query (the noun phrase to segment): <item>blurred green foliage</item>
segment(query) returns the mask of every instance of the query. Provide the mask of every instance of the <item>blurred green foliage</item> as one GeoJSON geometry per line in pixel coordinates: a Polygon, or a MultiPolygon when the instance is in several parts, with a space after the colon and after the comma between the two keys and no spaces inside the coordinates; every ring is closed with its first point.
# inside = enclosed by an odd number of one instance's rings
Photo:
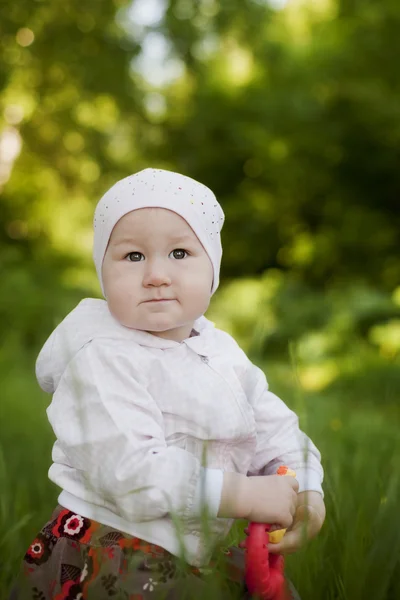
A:
{"type": "MultiPolygon", "coordinates": [[[[94,4],[89,0],[57,2],[23,0],[0,6],[0,212],[0,265],[3,289],[0,311],[5,335],[20,336],[23,346],[36,344],[81,294],[99,294],[90,259],[92,210],[100,195],[117,179],[150,164],[179,170],[203,181],[215,190],[226,212],[222,283],[239,277],[258,276],[272,269],[291,276],[281,296],[283,339],[296,337],[299,329],[326,317],[324,293],[350,286],[361,300],[367,287],[373,294],[392,293],[400,281],[399,226],[400,87],[396,60],[400,6],[393,0],[377,3],[326,0],[310,4],[297,0],[276,12],[263,1],[170,0],[160,4],[159,19],[145,26],[131,16],[145,10],[145,3],[103,0],[94,4]],[[147,42],[157,44],[163,37],[166,69],[172,60],[179,66],[176,76],[154,85],[136,63],[147,42]]],[[[369,325],[393,319],[394,307],[388,300],[375,317],[369,325]]]]}

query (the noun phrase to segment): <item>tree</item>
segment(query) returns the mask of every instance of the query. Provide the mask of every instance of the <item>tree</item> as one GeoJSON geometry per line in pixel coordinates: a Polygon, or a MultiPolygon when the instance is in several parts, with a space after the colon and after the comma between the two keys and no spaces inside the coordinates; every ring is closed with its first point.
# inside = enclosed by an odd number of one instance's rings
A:
{"type": "Polygon", "coordinates": [[[2,258],[2,296],[0,316],[10,334],[22,330],[24,342],[29,345],[36,341],[42,329],[47,329],[68,301],[68,293],[62,295],[67,271],[84,264],[88,255],[83,252],[91,244],[87,234],[94,203],[112,182],[141,164],[135,148],[135,127],[141,116],[141,100],[130,71],[130,61],[141,49],[116,22],[122,3],[104,0],[94,3],[89,0],[43,1],[22,0],[17,3],[2,3],[0,9],[0,89],[3,120],[0,124],[2,141],[1,170],[1,205],[0,251],[2,258]]]}
{"type": "Polygon", "coordinates": [[[358,3],[342,2],[330,9],[328,17],[310,22],[308,37],[293,36],[283,14],[273,16],[267,5],[254,1],[213,3],[214,11],[204,10],[205,2],[170,0],[163,22],[159,28],[168,38],[175,53],[185,65],[185,76],[164,90],[167,100],[165,115],[153,126],[160,130],[160,143],[149,144],[150,156],[167,160],[175,167],[209,184],[217,193],[228,215],[225,231],[226,249],[223,274],[227,277],[261,272],[270,267],[290,269],[307,282],[318,286],[359,278],[392,290],[400,280],[398,199],[400,186],[399,155],[399,81],[396,63],[393,58],[399,45],[400,6],[393,1],[358,3]],[[183,15],[180,6],[187,7],[183,15]]]}

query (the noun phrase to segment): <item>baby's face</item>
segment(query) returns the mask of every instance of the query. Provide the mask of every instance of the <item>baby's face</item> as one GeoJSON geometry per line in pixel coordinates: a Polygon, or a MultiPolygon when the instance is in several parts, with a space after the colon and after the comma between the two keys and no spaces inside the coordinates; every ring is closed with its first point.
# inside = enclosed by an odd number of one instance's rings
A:
{"type": "Polygon", "coordinates": [[[102,276],[105,293],[110,311],[117,320],[126,327],[147,331],[161,337],[181,342],[189,336],[195,320],[205,313],[209,305],[213,280],[213,268],[210,260],[201,243],[187,222],[177,214],[169,210],[161,208],[145,208],[132,211],[121,218],[112,231],[102,267],[102,276]],[[165,301],[153,301],[161,298],[165,301]]]}

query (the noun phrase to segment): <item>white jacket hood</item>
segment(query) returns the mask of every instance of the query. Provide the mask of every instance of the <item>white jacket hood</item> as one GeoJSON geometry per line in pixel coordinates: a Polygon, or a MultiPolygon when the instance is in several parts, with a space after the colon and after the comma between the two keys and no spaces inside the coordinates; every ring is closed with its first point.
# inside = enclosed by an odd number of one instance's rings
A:
{"type": "MultiPolygon", "coordinates": [[[[178,342],[158,337],[147,332],[128,328],[120,324],[112,315],[105,300],[88,298],[81,301],[78,305],[56,328],[45,343],[36,361],[36,377],[41,388],[46,392],[53,394],[58,386],[61,377],[70,360],[88,343],[94,339],[100,338],[129,340],[142,346],[162,349],[175,348],[181,344],[178,342]]],[[[217,346],[215,338],[216,330],[213,323],[203,316],[196,320],[193,327],[200,335],[188,338],[182,342],[191,347],[193,351],[202,356],[210,356],[214,354],[213,349],[217,346]]]]}

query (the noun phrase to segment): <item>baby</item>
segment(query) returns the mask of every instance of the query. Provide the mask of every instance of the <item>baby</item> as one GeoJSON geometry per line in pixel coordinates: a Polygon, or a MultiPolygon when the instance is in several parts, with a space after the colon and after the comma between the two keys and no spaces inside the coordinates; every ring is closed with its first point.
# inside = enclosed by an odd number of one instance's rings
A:
{"type": "MultiPolygon", "coordinates": [[[[269,389],[263,372],[251,362],[232,337],[217,328],[204,315],[218,286],[222,251],[220,234],[225,215],[211,190],[184,175],[149,168],[116,183],[97,204],[94,221],[94,261],[105,300],[84,299],[54,331],[38,356],[36,374],[42,388],[53,395],[47,414],[56,437],[49,477],[61,490],[56,510],[28,549],[14,598],[30,598],[35,588],[42,598],[85,598],[92,593],[97,600],[122,592],[122,598],[147,598],[163,591],[166,598],[181,597],[183,588],[204,593],[204,567],[209,565],[214,548],[225,538],[235,518],[275,524],[275,528],[291,528],[281,542],[271,547],[271,552],[288,553],[300,548],[305,520],[309,539],[317,534],[325,518],[320,453],[308,437],[300,431],[296,415],[269,389]],[[296,478],[276,476],[277,467],[286,464],[296,472],[296,478]],[[189,566],[184,574],[177,569],[175,557],[183,557],[189,566]],[[204,535],[204,514],[209,527],[204,535]]],[[[243,582],[243,554],[238,548],[229,550],[230,578],[237,583],[238,597],[247,597],[243,582]]]]}

